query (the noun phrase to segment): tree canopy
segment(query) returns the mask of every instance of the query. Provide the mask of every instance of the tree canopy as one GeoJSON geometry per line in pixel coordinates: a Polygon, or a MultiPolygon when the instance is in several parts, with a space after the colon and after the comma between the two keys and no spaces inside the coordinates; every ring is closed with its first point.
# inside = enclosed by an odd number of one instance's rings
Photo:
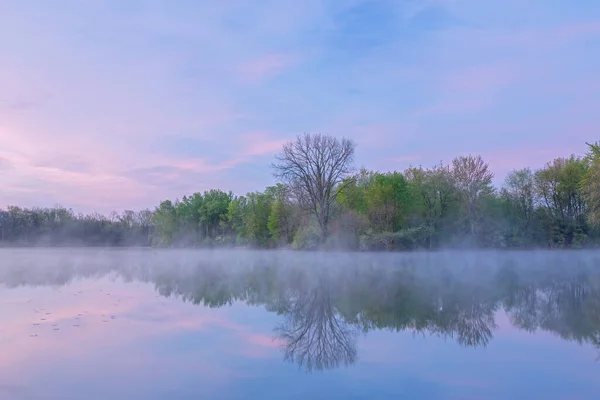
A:
{"type": "Polygon", "coordinates": [[[403,171],[374,171],[363,168],[356,172],[353,166],[355,145],[351,140],[318,134],[305,134],[284,145],[272,164],[277,183],[260,191],[237,195],[217,188],[184,196],[179,199],[162,201],[154,210],[125,211],[104,216],[96,213],[88,215],[78,214],[64,207],[30,209],[14,206],[0,211],[0,245],[57,245],[61,244],[182,247],[187,246],[214,246],[289,247],[299,249],[331,248],[361,250],[404,250],[467,246],[483,248],[580,248],[600,245],[600,143],[590,143],[586,154],[555,158],[537,170],[525,168],[508,173],[502,186],[496,189],[493,184],[494,174],[486,161],[479,155],[462,156],[431,166],[410,166],[403,171]]]}

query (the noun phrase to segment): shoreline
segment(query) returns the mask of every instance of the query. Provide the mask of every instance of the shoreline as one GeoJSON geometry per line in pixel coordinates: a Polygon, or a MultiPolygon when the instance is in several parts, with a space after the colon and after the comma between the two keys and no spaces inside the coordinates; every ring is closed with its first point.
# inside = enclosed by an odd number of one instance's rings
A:
{"type": "Polygon", "coordinates": [[[316,249],[294,249],[290,247],[280,247],[268,248],[244,246],[154,246],[128,245],[108,245],[104,244],[92,245],[68,244],[51,245],[37,244],[6,244],[0,243],[0,250],[5,249],[120,249],[140,249],[174,251],[182,250],[215,251],[238,251],[242,250],[249,251],[274,252],[282,252],[280,251],[303,253],[372,253],[376,254],[399,253],[427,253],[456,252],[473,251],[508,252],[536,252],[567,251],[581,251],[600,250],[600,246],[586,246],[577,248],[567,247],[511,247],[445,247],[430,249],[422,248],[418,248],[406,250],[371,250],[338,248],[316,249]]]}

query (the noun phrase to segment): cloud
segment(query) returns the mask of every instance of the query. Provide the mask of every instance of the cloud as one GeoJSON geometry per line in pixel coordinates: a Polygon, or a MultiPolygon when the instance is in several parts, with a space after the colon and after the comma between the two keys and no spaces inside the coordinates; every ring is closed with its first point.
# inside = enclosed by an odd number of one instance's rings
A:
{"type": "Polygon", "coordinates": [[[67,172],[82,173],[87,173],[91,172],[91,168],[90,164],[80,157],[66,158],[63,155],[62,157],[56,156],[48,156],[48,157],[37,161],[32,165],[35,167],[52,169],[56,169],[67,172]]]}
{"type": "Polygon", "coordinates": [[[240,162],[237,160],[228,160],[215,164],[210,164],[201,159],[196,160],[182,161],[172,161],[170,165],[157,165],[149,167],[137,168],[121,171],[121,175],[140,183],[146,185],[161,187],[169,186],[174,183],[185,181],[189,181],[195,178],[197,179],[204,174],[213,174],[231,168],[240,162]]]}
{"type": "Polygon", "coordinates": [[[471,94],[484,94],[489,93],[497,88],[505,86],[514,80],[516,74],[512,66],[504,64],[493,64],[489,65],[478,66],[466,68],[455,74],[449,75],[442,84],[443,89],[452,92],[465,92],[471,94]]]}
{"type": "Polygon", "coordinates": [[[21,101],[16,101],[9,103],[0,103],[0,109],[4,109],[10,111],[25,111],[34,109],[39,106],[39,104],[33,101],[29,100],[23,100],[21,101]]]}
{"type": "MultiPolygon", "coordinates": [[[[258,5],[252,1],[188,3],[177,6],[146,2],[126,5],[112,0],[60,8],[45,3],[33,8],[20,1],[0,6],[6,32],[0,39],[4,59],[0,67],[0,156],[11,168],[1,167],[2,204],[42,205],[57,201],[81,210],[148,207],[159,200],[216,187],[237,192],[260,189],[273,183],[268,160],[285,142],[306,131],[352,137],[357,143],[357,163],[373,169],[398,168],[398,156],[419,154],[424,165],[450,159],[465,152],[487,154],[501,170],[527,162],[492,154],[496,150],[506,154],[536,147],[585,151],[584,140],[592,140],[600,125],[597,71],[600,67],[600,57],[595,50],[600,44],[600,6],[593,1],[576,5],[542,0],[491,2],[473,0],[349,1],[267,1],[258,5]],[[576,137],[580,146],[566,136],[576,137]]],[[[530,159],[535,168],[544,155],[530,159]]]]}
{"type": "Polygon", "coordinates": [[[250,61],[242,64],[239,69],[242,78],[246,81],[253,82],[257,82],[281,72],[286,69],[291,67],[297,63],[296,57],[288,54],[280,54],[274,53],[250,61]]]}
{"type": "Polygon", "coordinates": [[[283,341],[275,337],[262,334],[253,333],[248,335],[245,339],[252,345],[269,348],[281,348],[286,343],[283,341]]]}
{"type": "Polygon", "coordinates": [[[8,170],[12,168],[12,163],[7,159],[0,156],[0,171],[3,170],[8,170]]]}
{"type": "Polygon", "coordinates": [[[29,389],[23,395],[32,396],[39,382],[49,379],[43,390],[49,397],[58,396],[64,391],[53,383],[62,381],[64,374],[53,375],[57,368],[83,380],[89,379],[93,386],[93,369],[81,369],[80,365],[92,365],[88,362],[94,359],[94,365],[111,372],[116,378],[113,389],[125,393],[132,382],[141,388],[157,359],[170,372],[162,378],[180,380],[181,373],[205,377],[213,385],[226,384],[245,375],[226,366],[215,368],[215,362],[224,355],[214,349],[211,337],[215,337],[213,330],[219,330],[217,337],[226,337],[233,356],[244,361],[246,357],[263,357],[271,350],[268,346],[259,344],[247,355],[243,355],[256,337],[260,343],[261,334],[235,322],[228,310],[210,310],[157,296],[150,285],[141,284],[127,289],[119,282],[112,282],[108,291],[105,279],[98,281],[81,281],[59,288],[37,287],[36,296],[14,299],[15,293],[8,294],[8,307],[3,308],[3,352],[0,358],[0,370],[4,379],[12,384],[0,388],[0,392],[15,393],[21,385],[29,389]],[[121,389],[118,375],[129,370],[127,384],[121,389]],[[130,358],[121,361],[118,356],[126,347],[130,358]],[[39,322],[40,326],[33,326],[31,321],[39,322]],[[190,358],[190,347],[195,356],[190,358]],[[188,343],[182,347],[176,343],[188,343]],[[52,330],[56,324],[59,331],[52,330]],[[169,355],[165,358],[165,349],[169,355]]]}
{"type": "Polygon", "coordinates": [[[280,151],[283,145],[290,141],[290,139],[282,138],[276,138],[264,132],[250,132],[252,133],[247,133],[240,136],[241,150],[241,155],[246,156],[257,156],[272,155],[280,151]]]}

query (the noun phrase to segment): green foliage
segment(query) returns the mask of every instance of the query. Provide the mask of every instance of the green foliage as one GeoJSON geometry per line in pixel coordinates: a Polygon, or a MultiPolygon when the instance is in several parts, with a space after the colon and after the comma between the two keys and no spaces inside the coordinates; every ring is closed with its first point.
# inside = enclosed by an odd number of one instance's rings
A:
{"type": "Polygon", "coordinates": [[[375,173],[362,169],[358,175],[347,180],[344,188],[341,192],[339,203],[345,208],[367,217],[373,230],[378,232],[395,231],[401,227],[407,217],[410,205],[410,195],[408,183],[403,174],[397,172],[383,173],[375,173]]]}
{"type": "Polygon", "coordinates": [[[377,232],[369,231],[360,237],[360,242],[359,249],[369,251],[385,251],[414,250],[426,247],[431,233],[429,226],[419,226],[419,227],[404,229],[397,232],[377,232]]]}
{"type": "Polygon", "coordinates": [[[510,172],[505,180],[505,185],[500,194],[500,201],[501,213],[504,220],[504,237],[507,246],[514,247],[527,247],[536,242],[540,235],[538,221],[535,206],[536,199],[535,192],[535,181],[533,172],[528,168],[510,172]]]}
{"type": "Polygon", "coordinates": [[[409,193],[407,181],[401,173],[395,172],[390,173],[375,173],[365,189],[365,194],[368,217],[374,230],[384,232],[397,231],[402,226],[406,213],[406,208],[409,198],[409,193]]]}
{"type": "Polygon", "coordinates": [[[348,209],[353,210],[363,215],[367,213],[368,209],[367,199],[365,190],[370,184],[373,177],[373,173],[365,169],[361,169],[358,175],[352,177],[346,178],[342,185],[342,188],[338,196],[338,203],[348,209]]]}
{"type": "Polygon", "coordinates": [[[298,227],[299,219],[298,209],[291,199],[291,193],[288,187],[278,183],[276,186],[267,187],[265,192],[272,197],[272,204],[267,223],[267,227],[272,238],[275,244],[280,245],[287,245],[291,243],[298,227]]]}
{"type": "Polygon", "coordinates": [[[164,200],[152,211],[113,213],[107,217],[98,214],[76,215],[70,210],[60,207],[48,209],[25,209],[12,206],[0,211],[0,244],[49,244],[70,243],[116,245],[191,246],[242,246],[263,247],[290,246],[296,249],[318,249],[405,250],[463,246],[502,248],[527,248],[534,247],[579,248],[600,245],[600,144],[594,143],[584,157],[557,158],[536,171],[527,168],[509,172],[500,191],[492,186],[493,174],[481,156],[456,157],[449,166],[441,163],[430,168],[412,167],[403,172],[376,172],[363,169],[353,176],[342,173],[324,196],[327,200],[326,211],[317,215],[305,198],[308,188],[322,189],[318,169],[311,184],[299,190],[294,180],[289,186],[280,183],[266,188],[264,192],[254,192],[239,196],[216,189],[190,195],[174,201],[164,200]]]}
{"type": "Polygon", "coordinates": [[[283,202],[276,200],[272,202],[271,209],[268,218],[267,222],[267,226],[269,233],[274,240],[278,242],[285,236],[285,232],[283,232],[282,222],[282,216],[285,212],[283,202]]]}
{"type": "Polygon", "coordinates": [[[297,231],[294,237],[292,244],[292,249],[303,250],[312,250],[317,249],[322,241],[322,233],[319,226],[315,222],[302,227],[297,231]]]}
{"type": "Polygon", "coordinates": [[[247,194],[246,212],[243,218],[245,228],[244,237],[250,244],[258,246],[265,247],[269,245],[271,239],[271,235],[269,231],[268,224],[269,217],[271,210],[273,198],[270,194],[256,192],[247,194]]]}
{"type": "MultiPolygon", "coordinates": [[[[227,218],[229,208],[229,204],[233,198],[233,193],[226,193],[220,190],[213,189],[204,193],[204,194],[198,210],[199,217],[199,221],[205,229],[205,237],[210,238],[215,238],[219,232],[218,229],[222,227],[227,218]]],[[[224,233],[222,228],[220,234],[224,233]]]]}
{"type": "Polygon", "coordinates": [[[228,226],[231,231],[237,236],[245,236],[244,216],[246,212],[246,204],[247,202],[244,196],[234,198],[229,204],[225,226],[228,226]]]}
{"type": "Polygon", "coordinates": [[[587,206],[585,200],[585,189],[582,194],[582,184],[588,188],[584,179],[588,173],[589,163],[586,159],[572,156],[568,158],[557,158],[535,173],[535,186],[537,195],[540,199],[541,207],[545,212],[550,233],[548,239],[551,245],[562,247],[570,247],[578,242],[576,237],[582,237],[578,232],[587,232],[586,210],[587,206]]]}
{"type": "Polygon", "coordinates": [[[596,227],[600,227],[600,146],[599,142],[594,144],[588,144],[589,148],[589,152],[586,156],[586,160],[588,163],[588,168],[581,179],[580,188],[584,199],[588,207],[587,219],[590,224],[596,227]]]}
{"type": "Polygon", "coordinates": [[[177,209],[170,200],[164,200],[156,209],[152,217],[152,221],[154,228],[154,232],[155,234],[152,239],[152,243],[159,246],[164,245],[168,246],[173,244],[175,240],[177,231],[177,209]]]}
{"type": "Polygon", "coordinates": [[[431,169],[415,168],[409,168],[405,173],[408,179],[411,207],[411,226],[425,225],[429,227],[428,248],[435,248],[443,236],[450,237],[459,218],[458,193],[450,167],[440,163],[431,169]]]}
{"type": "Polygon", "coordinates": [[[464,218],[462,225],[462,232],[466,235],[470,235],[470,240],[473,245],[479,244],[479,236],[484,228],[483,224],[484,214],[483,208],[489,197],[494,196],[494,189],[492,185],[492,180],[494,175],[489,169],[489,165],[479,156],[468,155],[455,158],[452,162],[452,177],[455,185],[462,214],[464,218]]]}

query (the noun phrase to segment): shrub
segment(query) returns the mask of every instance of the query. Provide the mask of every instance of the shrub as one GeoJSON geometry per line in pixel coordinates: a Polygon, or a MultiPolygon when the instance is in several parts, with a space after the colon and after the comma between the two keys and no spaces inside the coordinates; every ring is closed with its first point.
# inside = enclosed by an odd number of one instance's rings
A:
{"type": "Polygon", "coordinates": [[[386,251],[413,250],[419,248],[425,248],[427,240],[431,229],[423,225],[416,228],[410,228],[401,230],[397,232],[385,232],[375,233],[368,231],[360,237],[359,248],[364,251],[386,251]]]}
{"type": "Polygon", "coordinates": [[[299,228],[294,237],[292,244],[292,248],[298,250],[302,249],[306,250],[318,248],[321,241],[321,232],[319,228],[314,224],[310,224],[310,225],[299,228]]]}

